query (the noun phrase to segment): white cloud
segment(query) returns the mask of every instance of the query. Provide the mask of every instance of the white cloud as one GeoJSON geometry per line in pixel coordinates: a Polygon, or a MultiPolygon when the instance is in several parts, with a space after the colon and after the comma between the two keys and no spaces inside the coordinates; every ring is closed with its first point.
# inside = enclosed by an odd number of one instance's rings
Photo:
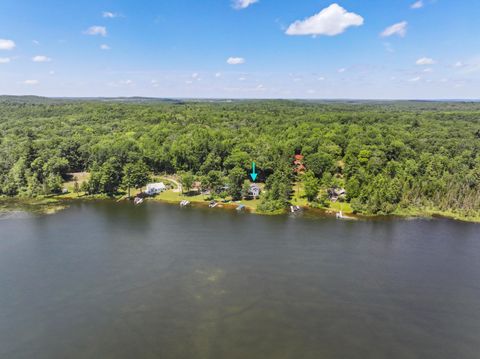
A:
{"type": "Polygon", "coordinates": [[[132,85],[133,83],[133,81],[129,79],[125,80],[123,80],[119,82],[121,85],[132,85]]]}
{"type": "Polygon", "coordinates": [[[453,65],[458,71],[459,74],[466,75],[479,72],[480,70],[480,56],[476,56],[468,59],[464,62],[459,61],[453,65]]]}
{"type": "Polygon", "coordinates": [[[346,68],[341,68],[337,70],[338,73],[342,73],[346,72],[346,68]]]}
{"type": "Polygon", "coordinates": [[[406,21],[402,21],[386,28],[380,35],[383,37],[389,37],[395,35],[402,37],[406,36],[408,23],[406,21]]]}
{"type": "Polygon", "coordinates": [[[110,46],[106,44],[102,44],[101,46],[100,44],[100,49],[105,50],[110,50],[111,48],[110,46]]]}
{"type": "Polygon", "coordinates": [[[89,35],[100,35],[105,37],[107,35],[107,31],[106,27],[102,26],[92,26],[85,31],[84,30],[84,34],[89,35]]]}
{"type": "Polygon", "coordinates": [[[160,85],[158,81],[159,80],[151,80],[151,83],[153,87],[159,87],[160,85]]]}
{"type": "Polygon", "coordinates": [[[424,7],[424,5],[423,0],[418,0],[420,1],[417,1],[410,6],[412,10],[413,9],[419,9],[423,7],[424,7]]]}
{"type": "Polygon", "coordinates": [[[216,72],[218,73],[215,73],[215,77],[218,78],[222,77],[222,74],[220,72],[216,72]]]}
{"type": "Polygon", "coordinates": [[[25,80],[23,83],[26,85],[35,85],[39,84],[39,81],[37,80],[25,80]]]}
{"type": "Polygon", "coordinates": [[[107,18],[115,18],[119,16],[118,14],[111,12],[106,11],[102,13],[102,17],[107,18]]]}
{"type": "Polygon", "coordinates": [[[416,65],[423,66],[428,65],[432,65],[436,63],[436,61],[431,58],[425,57],[421,58],[420,58],[416,61],[416,65]]]}
{"type": "Polygon", "coordinates": [[[425,73],[429,73],[433,72],[433,69],[431,68],[426,68],[422,71],[425,73]]]}
{"type": "Polygon", "coordinates": [[[49,70],[49,75],[53,76],[54,74],[55,76],[55,71],[51,70],[50,72],[49,70]]]}
{"type": "Polygon", "coordinates": [[[244,9],[255,3],[256,3],[260,0],[233,0],[232,7],[238,10],[244,9]]]}
{"type": "Polygon", "coordinates": [[[230,57],[227,59],[227,63],[230,65],[235,65],[244,64],[246,62],[244,58],[240,57],[230,57]]]}
{"type": "Polygon", "coordinates": [[[32,43],[37,46],[41,45],[39,44],[41,43],[37,40],[32,40],[32,43]]]}
{"type": "Polygon", "coordinates": [[[244,81],[247,79],[245,77],[241,77],[237,79],[240,81],[244,81]]]}
{"type": "Polygon", "coordinates": [[[344,32],[348,28],[352,26],[359,26],[363,25],[364,21],[363,17],[355,13],[349,12],[337,4],[335,3],[317,13],[317,14],[303,20],[298,20],[293,23],[287,28],[286,33],[288,35],[311,35],[315,36],[319,35],[332,36],[338,35],[344,32]]]}
{"type": "Polygon", "coordinates": [[[12,60],[9,58],[0,58],[0,64],[5,64],[10,62],[12,60]]]}
{"type": "Polygon", "coordinates": [[[417,82],[421,80],[421,77],[415,77],[408,80],[410,82],[417,82]]]}
{"type": "Polygon", "coordinates": [[[318,79],[316,80],[320,81],[324,81],[325,79],[325,77],[318,77],[318,79]]]}
{"type": "Polygon", "coordinates": [[[194,73],[190,76],[194,79],[198,79],[199,78],[199,74],[198,73],[194,73]]]}
{"type": "Polygon", "coordinates": [[[51,62],[52,60],[52,59],[46,56],[42,55],[38,55],[32,58],[33,63],[34,62],[51,62]]]}
{"type": "Polygon", "coordinates": [[[0,39],[0,50],[11,50],[15,48],[16,46],[15,42],[11,40],[5,39],[0,39]]]}

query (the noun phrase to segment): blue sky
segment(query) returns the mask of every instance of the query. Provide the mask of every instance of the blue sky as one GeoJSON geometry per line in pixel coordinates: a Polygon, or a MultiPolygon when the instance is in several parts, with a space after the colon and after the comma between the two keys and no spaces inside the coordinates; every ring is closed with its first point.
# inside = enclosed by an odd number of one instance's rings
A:
{"type": "Polygon", "coordinates": [[[480,89],[480,2],[476,0],[346,0],[342,1],[304,0],[179,0],[136,1],[126,0],[68,2],[57,0],[1,0],[0,5],[0,94],[29,94],[51,96],[127,96],[226,98],[353,98],[376,99],[429,99],[480,98],[480,89]]]}

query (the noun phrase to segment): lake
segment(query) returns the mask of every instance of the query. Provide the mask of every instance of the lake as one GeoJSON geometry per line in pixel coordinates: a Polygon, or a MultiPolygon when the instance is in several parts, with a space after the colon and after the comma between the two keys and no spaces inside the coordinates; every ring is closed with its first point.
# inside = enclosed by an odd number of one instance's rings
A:
{"type": "Polygon", "coordinates": [[[18,213],[0,217],[0,357],[10,359],[121,358],[304,359],[396,358],[443,359],[478,359],[480,355],[480,225],[444,220],[404,220],[346,221],[302,215],[264,216],[245,214],[220,209],[180,208],[176,206],[150,202],[140,205],[106,202],[74,202],[69,208],[53,215],[29,215],[18,213]]]}

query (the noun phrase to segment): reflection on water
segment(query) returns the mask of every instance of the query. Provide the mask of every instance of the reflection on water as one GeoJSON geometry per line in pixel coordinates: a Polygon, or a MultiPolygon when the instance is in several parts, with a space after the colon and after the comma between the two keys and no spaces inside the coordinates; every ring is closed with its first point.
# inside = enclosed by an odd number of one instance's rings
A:
{"type": "Polygon", "coordinates": [[[102,202],[72,204],[71,208],[51,216],[0,220],[0,358],[7,358],[261,358],[435,358],[478,359],[480,347],[480,238],[478,225],[443,220],[385,221],[341,221],[295,216],[266,217],[203,209],[191,209],[153,203],[138,206],[102,202]]]}

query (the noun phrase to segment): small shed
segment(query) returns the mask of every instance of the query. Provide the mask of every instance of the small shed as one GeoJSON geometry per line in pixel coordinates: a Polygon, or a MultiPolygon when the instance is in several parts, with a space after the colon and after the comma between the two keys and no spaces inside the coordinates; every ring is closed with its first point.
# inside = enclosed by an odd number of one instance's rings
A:
{"type": "Polygon", "coordinates": [[[166,190],[166,187],[164,183],[162,182],[158,182],[160,183],[153,183],[147,184],[147,187],[145,193],[148,195],[155,195],[160,193],[166,190]]]}

